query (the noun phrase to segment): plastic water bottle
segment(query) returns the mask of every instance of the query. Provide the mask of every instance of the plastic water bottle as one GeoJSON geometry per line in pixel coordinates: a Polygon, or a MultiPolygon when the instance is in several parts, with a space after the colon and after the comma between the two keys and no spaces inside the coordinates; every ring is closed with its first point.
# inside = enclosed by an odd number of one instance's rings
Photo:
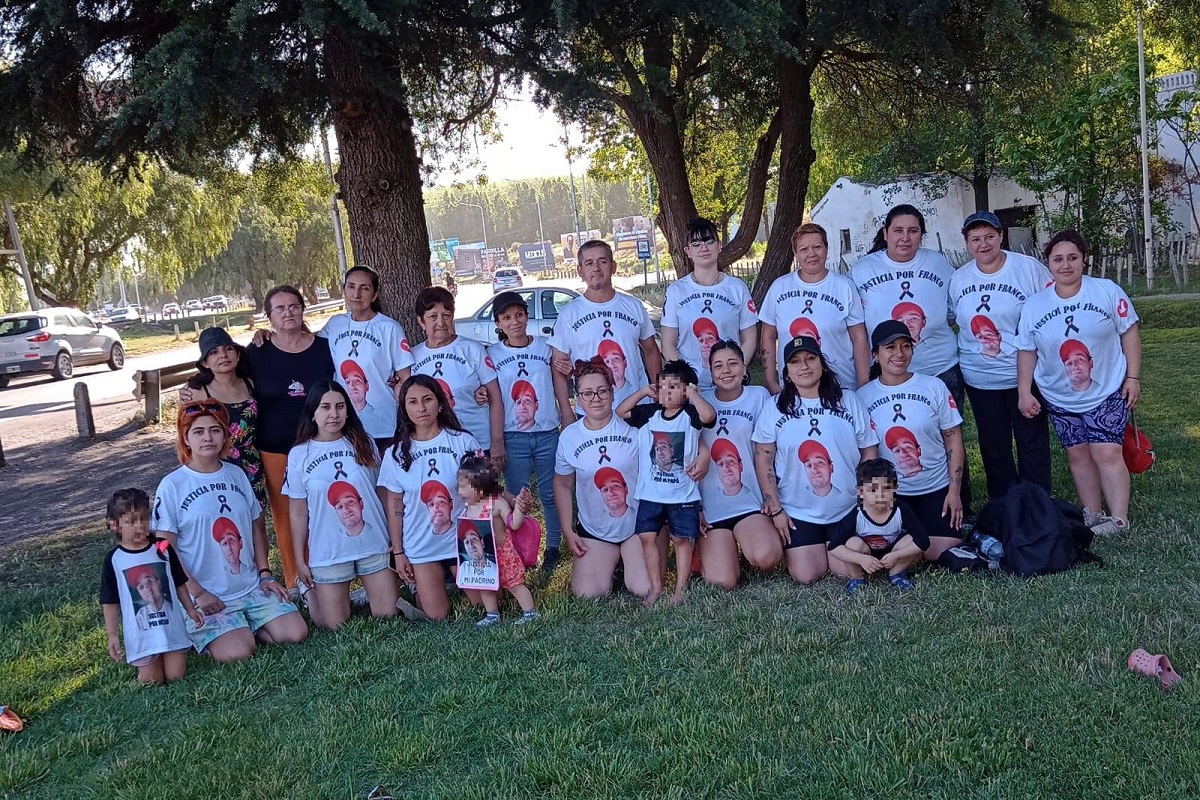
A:
{"type": "Polygon", "coordinates": [[[1001,542],[995,538],[989,535],[982,534],[976,531],[971,538],[981,556],[989,560],[989,569],[995,570],[999,568],[1000,562],[1004,556],[1004,548],[1001,542]]]}

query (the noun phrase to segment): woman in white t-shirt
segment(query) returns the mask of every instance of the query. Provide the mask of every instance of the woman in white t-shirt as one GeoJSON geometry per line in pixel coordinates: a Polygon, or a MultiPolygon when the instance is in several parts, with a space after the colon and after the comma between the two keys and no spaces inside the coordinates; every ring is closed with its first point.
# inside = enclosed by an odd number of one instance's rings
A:
{"type": "Polygon", "coordinates": [[[613,412],[614,378],[600,355],[586,361],[577,361],[574,373],[575,393],[584,415],[561,432],[557,449],[554,485],[555,499],[560,522],[574,561],[572,569],[572,594],[582,597],[601,597],[610,594],[615,568],[623,560],[626,589],[642,598],[651,591],[651,582],[636,529],[638,502],[632,494],[639,475],[638,433],[613,412]],[[578,505],[578,525],[572,525],[572,493],[578,505]]]}
{"type": "Polygon", "coordinates": [[[780,539],[769,517],[762,513],[762,498],[754,463],[752,435],[756,422],[773,398],[764,387],[747,385],[745,359],[738,341],[718,341],[711,350],[709,364],[715,388],[703,394],[717,413],[714,425],[699,432],[710,451],[711,465],[700,486],[703,507],[702,528],[704,533],[699,542],[702,574],[706,582],[731,590],[737,587],[740,570],[738,547],[750,565],[765,572],[775,569],[783,555],[780,539]]]}
{"type": "Polygon", "coordinates": [[[427,287],[420,292],[416,300],[415,309],[419,324],[426,337],[425,341],[413,347],[414,365],[413,374],[425,374],[451,387],[453,411],[463,428],[472,432],[497,467],[502,470],[506,463],[504,436],[505,410],[494,365],[484,346],[478,342],[459,336],[456,331],[454,317],[455,301],[449,291],[442,287],[427,287]]]}
{"type": "MultiPolygon", "coordinates": [[[[914,372],[937,377],[945,383],[960,410],[966,407],[965,385],[959,363],[957,338],[950,324],[954,311],[950,296],[950,282],[954,270],[941,253],[920,247],[927,227],[919,209],[909,204],[900,204],[889,210],[881,232],[884,248],[872,251],[857,261],[851,269],[851,277],[859,290],[862,300],[867,331],[873,331],[883,321],[898,320],[906,325],[913,344],[912,368],[914,372]]],[[[964,464],[962,499],[966,513],[971,514],[970,481],[964,464]]]]}
{"type": "Polygon", "coordinates": [[[296,444],[289,453],[285,491],[290,499],[290,515],[299,582],[310,590],[307,603],[314,623],[335,630],[350,617],[350,581],[361,578],[375,617],[395,616],[398,587],[395,573],[389,567],[389,551],[401,549],[390,540],[377,487],[378,465],[376,445],[361,424],[346,389],[334,381],[317,382],[308,395],[296,444]]]}
{"type": "Polygon", "coordinates": [[[359,265],[349,269],[344,276],[343,291],[347,311],[330,318],[316,335],[328,339],[335,368],[333,379],[345,386],[354,409],[368,435],[374,439],[381,453],[392,441],[395,434],[397,403],[395,387],[409,376],[414,360],[406,334],[400,323],[383,313],[379,297],[380,279],[378,273],[370,267],[359,265]]]}
{"type": "Polygon", "coordinates": [[[1109,534],[1127,531],[1131,479],[1123,457],[1122,447],[1128,416],[1140,399],[1141,345],[1137,314],[1126,292],[1110,280],[1084,275],[1089,246],[1077,231],[1067,230],[1054,235],[1044,250],[1055,284],[1030,298],[1023,308],[1019,326],[1018,385],[1020,410],[1028,417],[1036,416],[1044,405],[1031,390],[1035,381],[1066,454],[1087,524],[1097,533],[1109,534]],[[1108,514],[1103,514],[1103,502],[1107,502],[1108,514]]]}
{"type": "Polygon", "coordinates": [[[457,538],[454,522],[462,513],[463,505],[457,489],[459,464],[463,454],[482,451],[476,438],[465,431],[437,380],[417,372],[401,385],[397,441],[385,454],[379,476],[379,485],[385,489],[385,510],[396,571],[408,584],[415,584],[418,604],[427,616],[436,620],[445,619],[449,612],[449,601],[445,584],[446,569],[457,570],[457,538]]]}
{"type": "Polygon", "coordinates": [[[954,399],[943,382],[934,377],[912,372],[913,342],[908,328],[901,321],[887,320],[872,331],[872,350],[881,374],[857,392],[883,445],[882,455],[894,464],[899,475],[898,498],[906,502],[920,520],[930,538],[930,546],[925,552],[926,560],[935,560],[946,550],[960,543],[963,508],[960,488],[964,480],[965,453],[961,433],[962,419],[954,399]]]}
{"type": "Polygon", "coordinates": [[[719,233],[714,223],[698,217],[689,223],[687,231],[687,252],[693,267],[692,272],[668,285],[663,310],[661,333],[664,360],[684,360],[696,370],[701,390],[710,390],[713,384],[708,362],[711,349],[717,341],[730,340],[738,342],[744,354],[752,357],[757,343],[757,319],[750,291],[742,279],[723,273],[717,264],[722,249],[719,233]]]}
{"type": "Polygon", "coordinates": [[[765,297],[759,318],[763,323],[762,335],[766,386],[773,395],[780,392],[780,367],[782,348],[797,335],[814,337],[843,388],[853,389],[867,381],[870,362],[867,334],[859,291],[848,276],[830,272],[827,265],[828,241],[825,228],[813,223],[805,223],[796,228],[791,239],[797,270],[774,280],[765,297]]]}
{"type": "Polygon", "coordinates": [[[183,404],[178,411],[176,448],[181,466],[163,478],[155,493],[151,523],[157,535],[172,544],[187,576],[186,588],[204,617],[202,626],[187,618],[184,624],[195,648],[222,663],[250,658],[258,643],[293,643],[305,640],[308,626],[268,566],[268,545],[263,511],[243,470],[221,459],[227,453],[229,418],[222,404],[213,399],[183,404]]]}
{"type": "Polygon", "coordinates": [[[1019,480],[1032,482],[1051,492],[1051,467],[1048,424],[1044,412],[1029,420],[1018,409],[1017,372],[1017,327],[1025,301],[1053,282],[1048,269],[1035,258],[1002,249],[1003,229],[999,218],[988,210],[968,215],[963,226],[963,235],[973,259],[954,272],[950,282],[952,302],[959,325],[958,341],[960,364],[977,427],[981,455],[991,499],[1000,498],[1019,480]]]}
{"type": "Polygon", "coordinates": [[[753,432],[756,473],[764,500],[762,512],[771,518],[783,546],[790,575],[799,583],[813,583],[828,571],[827,544],[847,516],[854,514],[857,500],[855,470],[859,461],[876,456],[878,439],[863,406],[854,391],[842,389],[833,370],[824,359],[815,338],[805,336],[789,340],[783,352],[787,380],[774,404],[766,404],[753,432]]]}

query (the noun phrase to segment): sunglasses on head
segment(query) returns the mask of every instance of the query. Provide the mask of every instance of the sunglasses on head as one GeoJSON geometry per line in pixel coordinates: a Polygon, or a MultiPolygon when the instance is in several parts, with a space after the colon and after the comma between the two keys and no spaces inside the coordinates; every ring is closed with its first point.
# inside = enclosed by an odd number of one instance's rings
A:
{"type": "Polygon", "coordinates": [[[190,416],[208,413],[212,411],[221,409],[223,405],[219,402],[211,399],[207,399],[202,401],[190,403],[183,407],[183,413],[190,416]]]}

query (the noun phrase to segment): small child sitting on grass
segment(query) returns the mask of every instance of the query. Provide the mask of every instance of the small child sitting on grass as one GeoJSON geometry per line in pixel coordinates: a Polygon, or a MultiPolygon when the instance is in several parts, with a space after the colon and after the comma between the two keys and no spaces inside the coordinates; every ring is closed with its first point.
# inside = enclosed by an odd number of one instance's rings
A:
{"type": "Polygon", "coordinates": [[[635,530],[641,541],[652,588],[643,601],[650,606],[662,595],[662,568],[656,539],[664,524],[668,526],[676,554],[676,589],[669,603],[676,605],[683,601],[691,571],[693,549],[700,534],[700,501],[699,482],[707,472],[710,460],[709,446],[700,439],[699,429],[712,427],[716,416],[714,407],[700,395],[696,371],[686,361],[674,360],[663,365],[655,386],[649,386],[624,399],[615,412],[638,431],[639,472],[634,494],[639,501],[635,530]],[[657,402],[639,404],[645,398],[657,402]]]}
{"type": "Polygon", "coordinates": [[[109,501],[106,512],[107,526],[115,533],[117,544],[106,556],[102,571],[100,593],[110,656],[116,661],[122,660],[122,642],[118,635],[118,621],[123,632],[124,656],[137,669],[139,682],[159,684],[183,678],[186,670],[186,654],[193,644],[185,628],[182,613],[186,613],[199,627],[204,621],[187,591],[178,591],[188,580],[176,553],[168,541],[153,538],[150,529],[150,504],[148,495],[141,489],[131,488],[117,491],[109,501]]]}
{"type": "Polygon", "coordinates": [[[861,461],[856,468],[857,493],[859,500],[857,509],[843,520],[828,545],[831,557],[842,563],[849,578],[846,588],[847,595],[854,595],[866,585],[865,576],[887,569],[889,583],[901,590],[912,590],[914,586],[905,571],[920,559],[931,543],[916,514],[896,499],[898,479],[894,465],[881,457],[861,461]]]}

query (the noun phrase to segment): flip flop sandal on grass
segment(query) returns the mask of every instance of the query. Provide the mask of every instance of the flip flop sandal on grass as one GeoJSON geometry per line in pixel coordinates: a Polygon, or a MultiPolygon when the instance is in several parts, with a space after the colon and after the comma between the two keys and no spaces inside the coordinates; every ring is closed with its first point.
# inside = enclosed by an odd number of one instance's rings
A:
{"type": "Polygon", "coordinates": [[[1158,679],[1162,690],[1169,690],[1182,680],[1182,676],[1174,670],[1168,658],[1163,655],[1154,655],[1143,649],[1139,648],[1131,653],[1127,661],[1128,668],[1139,674],[1158,679]]]}
{"type": "Polygon", "coordinates": [[[23,729],[23,721],[13,712],[6,706],[0,706],[0,730],[14,733],[19,732],[23,729]]]}

